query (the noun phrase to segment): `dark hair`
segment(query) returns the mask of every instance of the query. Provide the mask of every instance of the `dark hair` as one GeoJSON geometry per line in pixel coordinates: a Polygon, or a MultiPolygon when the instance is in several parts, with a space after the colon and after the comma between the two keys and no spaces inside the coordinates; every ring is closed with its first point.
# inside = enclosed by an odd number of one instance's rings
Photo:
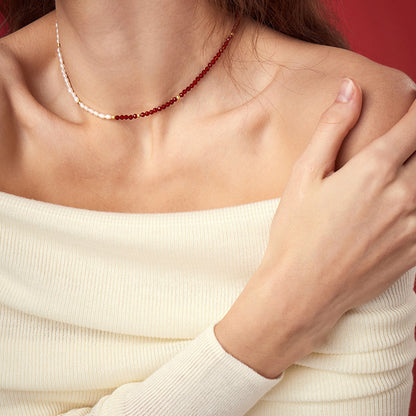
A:
{"type": "MultiPolygon", "coordinates": [[[[348,49],[348,43],[335,25],[335,14],[331,12],[326,0],[209,0],[214,4],[224,10],[234,14],[241,14],[245,16],[249,16],[256,21],[282,33],[312,43],[338,47],[348,49]]],[[[15,31],[45,15],[55,8],[55,0],[0,0],[0,11],[4,17],[4,24],[8,24],[9,34],[15,31]]]]}

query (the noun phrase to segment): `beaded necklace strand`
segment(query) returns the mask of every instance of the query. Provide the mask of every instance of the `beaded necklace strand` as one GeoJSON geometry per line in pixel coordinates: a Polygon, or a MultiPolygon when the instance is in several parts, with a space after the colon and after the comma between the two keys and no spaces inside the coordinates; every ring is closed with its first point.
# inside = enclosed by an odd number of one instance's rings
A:
{"type": "Polygon", "coordinates": [[[56,19],[56,30],[57,50],[61,71],[69,93],[71,94],[75,102],[84,110],[101,119],[114,120],[129,120],[143,118],[165,109],[169,107],[178,101],[188,93],[201,80],[217,61],[228,45],[233,38],[242,17],[238,15],[231,31],[216,54],[202,71],[195,78],[191,83],[178,94],[161,105],[157,106],[150,110],[132,114],[124,115],[119,115],[105,114],[95,110],[88,106],[83,102],[82,102],[73,89],[68,75],[65,68],[61,50],[61,44],[59,38],[58,23],[56,19]]]}

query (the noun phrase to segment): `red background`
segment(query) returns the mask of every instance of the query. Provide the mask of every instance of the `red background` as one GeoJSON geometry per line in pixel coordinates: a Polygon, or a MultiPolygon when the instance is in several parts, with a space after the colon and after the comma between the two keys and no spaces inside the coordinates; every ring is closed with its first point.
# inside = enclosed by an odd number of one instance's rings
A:
{"type": "Polygon", "coordinates": [[[350,42],[352,49],[379,63],[399,69],[408,74],[416,82],[416,55],[415,51],[416,37],[416,0],[330,0],[337,10],[340,18],[340,25],[350,42]]]}
{"type": "MultiPolygon", "coordinates": [[[[409,75],[416,82],[416,0],[330,0],[336,9],[340,19],[340,25],[349,40],[353,50],[366,56],[375,61],[401,70],[409,75]]],[[[413,392],[410,415],[416,415],[416,385],[413,392]]],[[[0,30],[0,36],[4,35],[4,30],[0,30]]],[[[413,375],[416,377],[416,367],[413,375]]]]}

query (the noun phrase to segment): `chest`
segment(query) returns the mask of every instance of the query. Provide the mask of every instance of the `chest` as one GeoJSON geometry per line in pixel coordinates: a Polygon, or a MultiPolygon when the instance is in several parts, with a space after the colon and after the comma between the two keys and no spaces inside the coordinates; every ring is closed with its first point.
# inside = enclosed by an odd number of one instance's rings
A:
{"type": "Polygon", "coordinates": [[[102,211],[125,212],[165,212],[188,211],[225,207],[274,198],[282,194],[290,174],[293,164],[303,149],[304,144],[288,136],[267,118],[244,120],[237,115],[233,120],[196,126],[190,125],[165,137],[136,137],[120,138],[103,135],[92,140],[78,137],[73,132],[62,129],[58,135],[44,133],[44,137],[26,137],[20,165],[5,183],[4,191],[56,204],[102,211]],[[144,140],[156,149],[150,157],[143,157],[144,140]]]}

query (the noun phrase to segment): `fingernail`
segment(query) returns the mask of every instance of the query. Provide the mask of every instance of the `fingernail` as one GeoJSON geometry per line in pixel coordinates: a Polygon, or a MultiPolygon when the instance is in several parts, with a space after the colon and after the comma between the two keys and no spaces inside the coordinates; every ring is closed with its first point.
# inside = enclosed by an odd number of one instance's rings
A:
{"type": "Polygon", "coordinates": [[[352,81],[348,78],[345,78],[342,83],[340,89],[338,96],[336,100],[338,102],[346,103],[350,101],[352,99],[354,91],[354,85],[352,81]]]}

